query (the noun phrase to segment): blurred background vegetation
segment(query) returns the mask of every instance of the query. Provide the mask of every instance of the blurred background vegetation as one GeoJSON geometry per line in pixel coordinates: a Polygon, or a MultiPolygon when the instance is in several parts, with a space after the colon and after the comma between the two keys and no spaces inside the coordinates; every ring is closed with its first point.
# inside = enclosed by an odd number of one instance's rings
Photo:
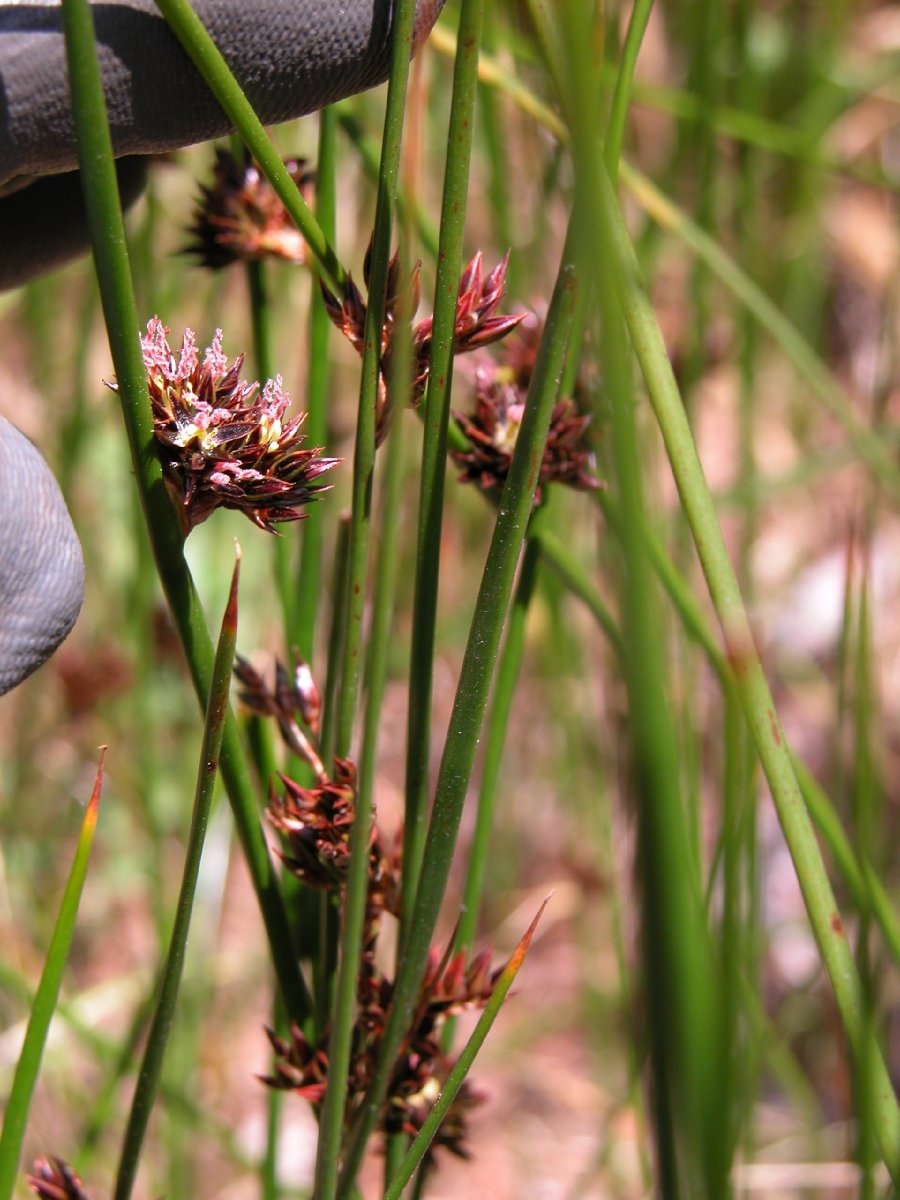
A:
{"type": "MultiPolygon", "coordinates": [[[[654,6],[641,48],[625,127],[619,193],[788,740],[830,802],[858,872],[855,889],[826,839],[825,857],[863,983],[867,1027],[877,1033],[896,1086],[900,1072],[898,945],[872,913],[872,876],[888,902],[896,898],[900,706],[900,529],[896,507],[900,332],[900,6],[882,3],[666,2],[654,6]],[[851,444],[849,426],[877,431],[894,475],[879,479],[851,444]]],[[[101,744],[110,745],[100,825],[60,1013],[31,1115],[27,1153],[59,1152],[105,1194],[150,993],[171,924],[202,726],[156,584],[114,396],[102,383],[113,375],[91,269],[83,262],[1,300],[0,406],[52,457],[86,550],[88,598],[74,635],[47,668],[0,704],[0,1093],[5,1095],[101,744]]],[[[547,892],[554,893],[521,977],[472,1074],[487,1100],[471,1117],[470,1163],[441,1156],[429,1196],[640,1197],[652,1191],[654,1147],[646,1081],[654,1011],[668,997],[647,994],[636,814],[645,798],[635,785],[628,691],[615,646],[587,607],[545,562],[527,617],[525,655],[503,755],[478,943],[508,954],[547,892]]],[[[699,877],[729,1031],[722,1143],[734,1149],[734,1195],[830,1197],[891,1195],[856,1074],[772,804],[739,711],[724,690],[684,609],[658,600],[658,677],[671,719],[687,844],[699,877]]],[[[267,1047],[272,981],[264,937],[225,803],[218,805],[208,839],[182,997],[140,1195],[239,1197],[258,1194],[257,1165],[265,1143],[267,1047]]],[[[575,179],[561,128],[567,44],[550,44],[555,6],[498,0],[487,6],[464,256],[483,250],[488,268],[511,250],[505,310],[545,312],[562,249],[575,179]]],[[[221,326],[229,359],[253,345],[245,273],[202,271],[183,253],[199,183],[208,180],[214,152],[205,145],[154,166],[149,193],[129,218],[140,312],[207,340],[221,326]]],[[[605,502],[619,503],[610,369],[591,319],[571,375],[594,408],[590,437],[605,498],[553,489],[546,523],[589,577],[618,627],[628,629],[623,554],[605,502]]],[[[224,608],[236,535],[244,552],[238,649],[263,667],[286,652],[272,541],[223,511],[192,534],[187,555],[212,622],[224,608]]],[[[430,312],[457,7],[451,3],[412,73],[402,182],[423,216],[410,234],[430,312]]],[[[433,766],[437,766],[494,513],[449,464],[435,671],[433,766]]],[[[381,827],[396,830],[402,805],[420,423],[410,411],[396,422],[405,461],[389,672],[381,719],[375,795],[381,827]]],[[[645,507],[666,561],[684,580],[697,623],[719,633],[655,421],[638,382],[635,407],[645,507]]],[[[383,98],[377,91],[340,105],[337,246],[359,279],[375,204],[367,159],[380,138],[383,98]]],[[[326,452],[346,459],[316,511],[324,533],[322,618],[312,666],[324,677],[331,565],[340,515],[348,504],[360,360],[335,333],[326,452]]],[[[318,290],[306,269],[266,265],[274,315],[272,359],[301,409],[309,370],[307,324],[318,290]]],[[[284,1195],[307,1195],[316,1130],[305,1104],[285,1098],[284,1195]]],[[[597,21],[597,87],[609,98],[630,9],[610,1],[597,21]]],[[[474,825],[474,784],[441,934],[451,936],[474,825]]],[[[313,117],[275,132],[283,153],[315,157],[317,122],[313,117]]],[[[453,407],[472,408],[473,364],[457,360],[453,407]]],[[[306,523],[287,527],[280,553],[294,560],[306,523]]]]}

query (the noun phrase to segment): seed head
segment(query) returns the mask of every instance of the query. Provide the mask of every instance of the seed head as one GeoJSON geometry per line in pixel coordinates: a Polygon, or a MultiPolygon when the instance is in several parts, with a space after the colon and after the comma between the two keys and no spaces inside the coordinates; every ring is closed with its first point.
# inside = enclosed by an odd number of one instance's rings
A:
{"type": "MultiPolygon", "coordinates": [[[[213,183],[202,186],[189,233],[192,239],[185,250],[197,257],[202,265],[211,269],[220,269],[234,262],[273,257],[301,265],[306,259],[306,245],[279,197],[248,154],[241,161],[226,148],[216,150],[213,183]]],[[[316,178],[304,159],[290,158],[284,164],[302,196],[309,203],[316,178]]]]}
{"type": "Polygon", "coordinates": [[[282,1038],[269,1028],[266,1032],[276,1058],[273,1075],[262,1077],[263,1082],[274,1088],[293,1091],[314,1105],[318,1105],[323,1100],[327,1086],[328,1058],[326,1050],[312,1045],[297,1025],[292,1025],[290,1040],[282,1038]]]}
{"type": "MultiPolygon", "coordinates": [[[[441,1059],[435,1070],[427,1079],[419,1091],[400,1099],[392,1095],[387,1108],[384,1124],[386,1134],[405,1132],[412,1138],[418,1134],[439,1097],[453,1064],[451,1059],[441,1059]]],[[[485,1102],[487,1093],[465,1078],[432,1140],[423,1163],[426,1168],[434,1166],[434,1152],[442,1146],[457,1157],[467,1160],[472,1157],[467,1144],[469,1112],[485,1102]]]]}

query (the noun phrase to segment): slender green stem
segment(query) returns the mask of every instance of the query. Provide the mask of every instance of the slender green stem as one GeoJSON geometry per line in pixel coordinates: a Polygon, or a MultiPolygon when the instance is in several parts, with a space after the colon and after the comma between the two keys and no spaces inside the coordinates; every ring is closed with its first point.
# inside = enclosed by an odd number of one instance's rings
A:
{"type": "Polygon", "coordinates": [[[455,62],[441,218],[428,386],[425,407],[422,465],[421,469],[408,714],[403,860],[402,941],[411,921],[425,839],[435,634],[443,505],[456,317],[477,90],[477,69],[485,0],[462,0],[457,55],[455,62]]]}
{"type": "Polygon", "coordinates": [[[806,806],[846,885],[854,906],[863,914],[870,914],[880,929],[888,949],[896,962],[900,964],[900,920],[895,906],[878,876],[868,863],[860,862],[831,802],[803,763],[794,756],[793,763],[806,806]]]}
{"type": "MultiPolygon", "coordinates": [[[[646,521],[641,453],[634,401],[634,387],[621,314],[610,272],[596,273],[596,264],[608,257],[607,233],[603,225],[583,230],[584,269],[597,280],[605,373],[611,401],[612,453],[620,502],[623,573],[621,605],[626,652],[623,666],[628,695],[629,762],[636,808],[643,973],[647,997],[649,1051],[653,1081],[651,1099],[661,1195],[671,1200],[683,1194],[724,1195],[730,1160],[727,1137],[722,1136],[721,1122],[728,1118],[717,1103],[722,1093],[723,1030],[710,942],[702,908],[698,866],[691,843],[671,702],[664,685],[668,653],[644,535],[646,521]],[[718,1145],[712,1135],[713,1112],[718,1126],[718,1145]]],[[[597,177],[608,178],[591,125],[589,59],[584,52],[585,27],[574,12],[566,26],[573,62],[573,136],[577,183],[592,214],[597,197],[591,183],[597,177]]]]}
{"type": "MultiPolygon", "coordinates": [[[[632,104],[660,112],[682,122],[709,122],[718,137],[729,138],[742,145],[825,169],[895,193],[900,187],[895,178],[881,164],[846,160],[823,148],[821,141],[812,143],[808,132],[792,121],[767,119],[748,107],[717,106],[711,112],[701,98],[684,90],[637,79],[630,82],[630,98],[632,104]]],[[[526,115],[562,141],[568,141],[568,132],[558,113],[531,90],[521,77],[490,53],[482,52],[479,64],[479,81],[505,95],[526,115]]],[[[834,121],[886,81],[897,74],[889,56],[869,76],[848,83],[840,110],[832,114],[834,121]]],[[[439,24],[432,33],[430,43],[439,53],[454,59],[456,52],[456,39],[446,26],[439,24]]],[[[616,83],[621,71],[606,62],[597,67],[597,80],[605,86],[616,83]]]]}
{"type": "Polygon", "coordinates": [[[511,465],[501,501],[471,625],[438,776],[433,809],[410,926],[404,946],[376,1073],[352,1134],[341,1182],[341,1196],[348,1195],[386,1093],[398,1051],[407,1031],[450,870],[462,809],[474,762],[497,653],[544,452],[549,421],[566,360],[577,289],[567,241],[550,305],[511,465]]]}
{"type": "MultiPolygon", "coordinates": [[[[282,1119],[287,1097],[281,1089],[269,1088],[266,1100],[266,1141],[265,1150],[260,1167],[260,1192],[261,1200],[277,1200],[281,1193],[278,1180],[278,1169],[279,1149],[282,1133],[282,1119]]],[[[277,1015],[273,1022],[273,1027],[280,1036],[284,1037],[288,1036],[288,1028],[277,1015]]]]}
{"type": "Polygon", "coordinates": [[[255,365],[258,376],[262,379],[272,378],[274,358],[272,310],[265,262],[253,260],[244,264],[249,294],[255,365]]]}
{"type": "Polygon", "coordinates": [[[637,59],[652,9],[653,0],[637,0],[631,11],[626,37],[622,49],[609,118],[606,126],[604,155],[606,166],[611,178],[616,178],[627,115],[630,101],[633,78],[637,59]]]}
{"type": "Polygon", "coordinates": [[[475,939],[490,851],[494,812],[508,722],[522,661],[526,620],[537,579],[541,548],[536,540],[528,538],[526,546],[497,675],[488,727],[482,776],[478,799],[475,830],[473,835],[456,942],[459,948],[467,949],[471,947],[475,939]]]}
{"type": "MultiPolygon", "coordinates": [[[[413,0],[401,0],[396,10],[380,172],[371,255],[360,395],[355,443],[349,557],[349,581],[347,619],[336,726],[337,755],[344,757],[349,753],[356,709],[362,652],[375,450],[375,424],[381,368],[382,331],[385,319],[393,211],[398,185],[400,155],[415,7],[413,0]]],[[[355,1014],[355,1004],[368,884],[371,802],[371,774],[366,788],[358,790],[350,850],[351,860],[346,886],[340,959],[334,1001],[334,1017],[330,1041],[328,1082],[321,1115],[316,1172],[317,1200],[332,1200],[336,1193],[355,1014]]],[[[372,773],[375,764],[367,763],[363,768],[372,773]]]]}
{"type": "Polygon", "coordinates": [[[91,797],[85,812],[72,865],[61,902],[41,979],[31,1005],[28,1024],[0,1129],[0,1200],[12,1200],[31,1100],[37,1079],[51,1021],[56,1009],[63,975],[67,962],[97,824],[105,747],[99,764],[91,797]]]}
{"type": "MultiPolygon", "coordinates": [[[[316,642],[315,633],[321,595],[323,538],[325,510],[323,506],[313,505],[308,518],[303,523],[299,570],[295,585],[294,618],[291,636],[304,660],[313,663],[316,642]]],[[[328,432],[328,407],[331,372],[329,345],[332,326],[318,289],[314,289],[310,310],[309,353],[306,405],[308,415],[305,430],[310,446],[325,446],[328,432]]],[[[336,115],[333,106],[320,113],[316,194],[316,215],[328,239],[333,242],[336,225],[336,115]]]]}
{"type": "MultiPolygon", "coordinates": [[[[102,303],[134,470],[156,563],[200,703],[205,707],[212,676],[213,648],[201,606],[183,554],[183,540],[163,483],[161,467],[155,452],[150,408],[138,334],[140,326],[136,311],[110,137],[94,41],[93,21],[88,0],[67,0],[63,7],[75,121],[80,161],[92,164],[81,172],[102,303]]],[[[309,1009],[308,997],[295,959],[280,889],[261,829],[255,796],[233,714],[227,715],[224,733],[221,766],[237,828],[266,927],[274,965],[289,1014],[301,1023],[309,1009]]]]}
{"type": "MultiPolygon", "coordinates": [[[[253,354],[257,376],[262,380],[274,377],[273,319],[268,264],[259,260],[245,262],[244,268],[248,291],[253,343],[253,354]]],[[[293,643],[292,628],[295,610],[293,594],[293,573],[291,568],[293,537],[281,535],[272,539],[273,571],[281,609],[282,628],[289,646],[293,643]]],[[[311,505],[310,512],[316,511],[318,505],[311,505]]]]}
{"type": "Polygon", "coordinates": [[[893,500],[900,499],[900,475],[880,433],[863,428],[855,414],[849,400],[821,360],[789,319],[783,315],[759,287],[721,247],[634,167],[622,162],[620,166],[620,179],[629,192],[652,218],[691,248],[754,316],[781,348],[794,367],[842,427],[855,451],[893,500]]]}
{"type": "MultiPolygon", "coordinates": [[[[633,251],[609,182],[604,176],[597,181],[612,260],[605,265],[614,272],[621,307],[648,390],[724,636],[727,655],[734,672],[738,690],[796,870],[817,944],[833,987],[842,1019],[856,1053],[864,1049],[863,1009],[858,975],[810,821],[796,780],[789,751],[754,642],[750,625],[717,521],[713,505],[652,306],[639,283],[633,251]]],[[[875,1114],[878,1135],[888,1168],[894,1178],[900,1180],[900,1112],[882,1057],[872,1067],[878,1099],[875,1114]]]]}
{"type": "MultiPolygon", "coordinates": [[[[338,523],[330,591],[331,622],[329,631],[319,750],[324,763],[333,760],[336,716],[336,697],[347,622],[349,567],[349,515],[345,515],[338,523]]],[[[317,1031],[325,1031],[332,1018],[332,995],[337,966],[338,938],[338,912],[334,896],[324,895],[318,908],[319,954],[314,963],[315,1025],[317,1031]]]]}
{"type": "Polygon", "coordinates": [[[479,1050],[483,1044],[523,963],[538,923],[547,903],[545,900],[515,951],[506,965],[496,983],[490,999],[475,1028],[453,1066],[441,1089],[441,1094],[429,1114],[385,1193],[384,1200],[399,1200],[405,1186],[422,1160],[441,1123],[448,1112],[479,1050]]]}
{"type": "Polygon", "coordinates": [[[325,683],[325,687],[322,699],[322,723],[320,739],[320,756],[324,762],[330,762],[335,753],[335,733],[337,718],[337,703],[340,669],[343,658],[343,641],[346,633],[349,583],[349,558],[350,518],[349,513],[343,513],[339,520],[334,552],[333,567],[329,591],[330,595],[331,622],[329,627],[325,683]]]}
{"type": "MultiPolygon", "coordinates": [[[[326,510],[324,506],[312,505],[308,519],[303,523],[298,572],[294,585],[294,614],[290,628],[291,644],[306,663],[314,663],[317,644],[317,629],[322,599],[323,557],[326,510]]],[[[306,400],[307,416],[305,431],[312,447],[326,446],[328,434],[328,414],[331,371],[330,341],[332,326],[319,289],[314,287],[310,305],[309,328],[309,359],[306,400]]],[[[317,1030],[322,1031],[328,1023],[328,1003],[336,966],[338,933],[336,908],[332,896],[318,891],[313,899],[317,909],[318,953],[313,965],[313,984],[317,1030]]],[[[336,230],[336,112],[331,105],[320,113],[316,175],[316,215],[329,241],[334,242],[336,230]]],[[[330,682],[337,684],[337,665],[330,682]]],[[[332,703],[329,707],[332,717],[335,709],[332,703]]]]}
{"type": "Polygon", "coordinates": [[[137,1081],[121,1153],[114,1193],[115,1200],[128,1200],[133,1190],[145,1134],[157,1093],[166,1047],[172,1027],[182,975],[202,853],[217,774],[228,701],[237,630],[237,599],[240,559],[238,554],[215,657],[202,743],[192,819],[172,933],[155,1011],[137,1081]]]}
{"type": "Polygon", "coordinates": [[[586,606],[607,638],[617,657],[622,660],[624,656],[624,645],[618,623],[601,596],[593,579],[571,551],[545,521],[543,510],[539,510],[533,518],[529,531],[529,540],[539,544],[544,559],[562,581],[571,594],[580,599],[586,606]]]}
{"type": "Polygon", "coordinates": [[[384,130],[382,161],[377,194],[374,232],[372,240],[360,394],[354,453],[353,493],[350,536],[350,598],[337,717],[337,753],[343,757],[349,752],[361,671],[362,628],[365,609],[372,485],[375,459],[375,422],[381,373],[381,349],[385,314],[393,215],[399,173],[401,141],[412,36],[414,5],[402,0],[398,10],[384,130]]]}
{"type": "MultiPolygon", "coordinates": [[[[404,431],[399,413],[392,424],[384,449],[382,503],[379,521],[375,585],[373,591],[371,627],[367,648],[365,709],[360,757],[360,776],[359,791],[372,793],[375,771],[390,648],[394,593],[396,588],[403,481],[404,431]]],[[[399,350],[394,363],[394,381],[398,396],[408,396],[410,356],[399,350]],[[397,379],[398,369],[403,379],[397,379]]],[[[404,322],[401,317],[399,323],[402,329],[404,322]]]]}

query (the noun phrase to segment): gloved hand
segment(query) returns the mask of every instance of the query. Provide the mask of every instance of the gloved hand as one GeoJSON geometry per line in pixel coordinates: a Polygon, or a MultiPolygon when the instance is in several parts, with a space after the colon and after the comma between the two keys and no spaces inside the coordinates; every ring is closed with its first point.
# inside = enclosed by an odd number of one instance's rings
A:
{"type": "MultiPolygon", "coordinates": [[[[78,175],[60,8],[49,0],[0,0],[0,289],[12,287],[87,250],[87,235],[78,175]]],[[[194,0],[194,6],[264,123],[295,118],[384,81],[388,71],[395,0],[194,0]]],[[[55,481],[33,445],[0,417],[0,694],[8,691],[44,662],[69,632],[81,607],[83,565],[79,545],[55,481]]],[[[145,156],[229,133],[229,122],[151,0],[92,0],[105,93],[124,203],[132,202],[143,186],[145,156]]],[[[429,33],[444,0],[417,0],[415,46],[429,33]]]]}

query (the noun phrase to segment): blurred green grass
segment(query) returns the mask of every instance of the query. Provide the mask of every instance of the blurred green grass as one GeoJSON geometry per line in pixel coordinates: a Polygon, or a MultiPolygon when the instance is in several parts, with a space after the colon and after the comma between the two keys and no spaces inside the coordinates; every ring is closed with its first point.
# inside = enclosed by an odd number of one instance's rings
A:
{"type": "MultiPolygon", "coordinates": [[[[57,663],[2,703],[3,962],[10,981],[0,989],[0,1026],[12,1030],[26,1009],[16,982],[33,981],[52,923],[97,743],[109,743],[108,787],[68,985],[69,1002],[88,1001],[102,982],[121,994],[117,1018],[81,1017],[101,1043],[66,1039],[50,1052],[31,1139],[74,1160],[98,1090],[154,966],[171,915],[201,727],[154,590],[115,404],[101,382],[111,370],[88,269],[80,264],[2,304],[10,405],[39,412],[38,441],[55,454],[86,550],[90,585],[85,611],[63,661],[84,711],[73,711],[57,663]],[[95,684],[84,672],[107,654],[95,684]]],[[[623,152],[762,288],[847,391],[859,422],[893,440],[897,414],[896,136],[900,87],[888,5],[769,6],[661,5],[645,39],[623,152]]],[[[646,1051],[634,908],[633,823],[623,685],[616,661],[581,607],[545,570],[528,622],[525,664],[504,760],[481,932],[504,949],[496,931],[523,900],[557,886],[562,913],[539,935],[513,1004],[486,1046],[483,1070],[496,1094],[479,1114],[475,1164],[434,1188],[477,1188],[495,1138],[509,1143],[495,1194],[530,1195],[523,1130],[539,1145],[545,1112],[548,1196],[643,1195],[633,1145],[650,1153],[641,1093],[646,1051]],[[579,1137],[560,1147],[554,1118],[567,1106],[579,1137]]],[[[673,234],[628,204],[633,235],[708,470],[727,515],[726,528],[788,734],[835,803],[858,853],[896,898],[898,662],[896,512],[864,469],[846,463],[844,435],[773,342],[673,234]],[[786,613],[800,631],[836,600],[837,628],[805,646],[778,636],[786,613]],[[807,600],[793,584],[831,562],[830,587],[807,600]],[[885,568],[888,590],[873,589],[871,628],[862,619],[863,578],[885,568]],[[852,542],[859,566],[843,568],[852,542]]],[[[866,1100],[859,1096],[759,775],[704,660],[669,610],[660,669],[677,734],[677,762],[713,931],[735,936],[741,985],[731,998],[739,1087],[731,1117],[747,1169],[772,1161],[840,1163],[865,1152],[866,1100]],[[723,914],[722,872],[729,872],[740,911],[723,914]]],[[[206,953],[193,959],[177,1060],[155,1135],[146,1195],[216,1195],[244,1168],[233,1133],[262,1101],[251,1072],[264,1069],[261,935],[234,864],[225,891],[210,885],[206,953]]],[[[485,91],[478,121],[466,245],[494,262],[512,241],[512,302],[539,307],[548,300],[573,185],[567,154],[502,92],[485,91]]],[[[196,149],[157,169],[150,197],[132,217],[141,310],[204,340],[221,325],[229,357],[251,344],[243,276],[205,277],[176,254],[210,150],[196,149]]],[[[221,513],[192,536],[187,551],[207,612],[223,607],[235,535],[244,551],[239,649],[284,654],[269,543],[221,513]]],[[[451,482],[443,541],[434,745],[440,746],[490,529],[490,509],[451,482]]],[[[416,418],[405,414],[409,458],[378,804],[388,813],[400,792],[418,454],[416,418]]],[[[642,396],[638,397],[644,484],[654,525],[705,611],[708,602],[642,396]]],[[[585,496],[559,496],[552,524],[616,606],[622,564],[615,543],[585,496]]],[[[898,1067],[898,976],[876,931],[857,918],[836,878],[847,926],[865,970],[872,1023],[884,1033],[889,1064],[898,1067]]],[[[302,408],[309,280],[305,273],[273,268],[276,362],[302,408]]],[[[541,50],[515,4],[494,5],[489,43],[500,64],[541,98],[555,102],[541,50]]],[[[449,68],[435,53],[426,60],[425,147],[417,167],[425,209],[436,219],[449,68]]],[[[351,144],[342,141],[338,247],[359,276],[373,200],[351,144]]],[[[359,364],[336,339],[328,452],[350,456],[359,364]]],[[[117,1141],[114,1129],[78,1163],[99,1194],[117,1141]]],[[[326,499],[329,548],[350,488],[346,466],[326,499]]],[[[593,431],[600,476],[615,480],[609,428],[596,418],[593,431]]],[[[371,138],[381,127],[377,96],[347,106],[371,138]]],[[[314,121],[278,134],[283,149],[312,151],[314,121]]],[[[604,413],[604,365],[588,345],[584,362],[604,413]]],[[[607,13],[607,62],[615,69],[612,30],[625,13],[607,13]]],[[[465,370],[458,366],[455,406],[467,406],[465,370]]],[[[219,855],[227,855],[228,817],[219,812],[219,855]]],[[[878,1173],[858,1194],[887,1194],[878,1173]]]]}

